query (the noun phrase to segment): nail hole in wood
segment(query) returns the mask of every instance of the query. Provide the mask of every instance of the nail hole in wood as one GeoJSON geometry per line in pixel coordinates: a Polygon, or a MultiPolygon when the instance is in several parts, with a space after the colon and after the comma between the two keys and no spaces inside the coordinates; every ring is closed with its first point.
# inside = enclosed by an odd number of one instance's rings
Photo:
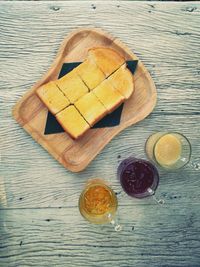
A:
{"type": "Polygon", "coordinates": [[[57,6],[53,6],[49,8],[52,9],[54,11],[59,11],[60,9],[61,8],[57,6]]]}

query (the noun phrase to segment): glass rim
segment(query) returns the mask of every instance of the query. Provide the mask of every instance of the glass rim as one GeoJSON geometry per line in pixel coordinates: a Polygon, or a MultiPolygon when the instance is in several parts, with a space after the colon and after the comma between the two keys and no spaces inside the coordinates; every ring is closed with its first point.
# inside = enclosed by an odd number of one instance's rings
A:
{"type": "MultiPolygon", "coordinates": [[[[189,140],[184,134],[177,132],[172,131],[168,131],[166,132],[159,132],[161,133],[163,133],[157,140],[153,146],[153,157],[155,161],[158,166],[164,169],[166,169],[170,171],[171,170],[177,170],[182,168],[187,165],[190,161],[192,153],[192,149],[191,144],[189,140]],[[189,156],[187,160],[184,164],[179,167],[176,168],[172,167],[176,164],[174,164],[170,167],[167,166],[169,165],[161,165],[157,160],[155,154],[155,147],[159,140],[166,135],[168,134],[175,134],[179,135],[185,139],[189,147],[189,156]]],[[[155,133],[151,135],[150,135],[146,142],[147,144],[148,139],[155,134],[157,134],[155,133]]],[[[156,132],[158,133],[160,133],[158,132],[156,132]]]]}

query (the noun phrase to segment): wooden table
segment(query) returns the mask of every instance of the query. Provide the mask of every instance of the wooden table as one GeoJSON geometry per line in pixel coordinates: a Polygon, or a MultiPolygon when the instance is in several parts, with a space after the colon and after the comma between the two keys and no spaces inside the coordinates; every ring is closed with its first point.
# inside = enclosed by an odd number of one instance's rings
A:
{"type": "Polygon", "coordinates": [[[189,166],[180,171],[168,173],[160,170],[160,185],[157,192],[167,203],[163,206],[159,206],[150,198],[141,200],[133,199],[121,193],[121,188],[116,178],[116,170],[120,160],[132,155],[145,159],[144,144],[147,137],[155,131],[164,130],[178,131],[188,136],[193,148],[193,160],[200,161],[200,65],[200,2],[109,2],[105,1],[91,2],[84,1],[66,2],[18,2],[0,2],[0,66],[1,71],[0,88],[0,150],[1,154],[0,177],[0,267],[27,266],[80,266],[163,267],[195,267],[200,266],[200,173],[189,166]],[[158,103],[152,114],[142,122],[125,130],[112,141],[83,172],[76,174],[66,170],[24,132],[11,116],[11,109],[18,99],[46,72],[54,58],[62,40],[70,31],[80,27],[99,27],[119,38],[131,48],[145,64],[154,79],[158,92],[158,103]],[[104,177],[119,195],[119,218],[124,230],[119,233],[114,232],[110,225],[98,226],[89,224],[80,216],[77,204],[80,193],[87,179],[94,177],[104,177]]]}

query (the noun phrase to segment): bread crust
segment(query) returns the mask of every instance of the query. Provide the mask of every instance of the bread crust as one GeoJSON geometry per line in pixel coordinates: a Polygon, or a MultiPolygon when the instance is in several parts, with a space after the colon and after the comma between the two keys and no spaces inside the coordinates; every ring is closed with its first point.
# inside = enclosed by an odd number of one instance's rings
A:
{"type": "Polygon", "coordinates": [[[109,77],[108,78],[108,79],[114,88],[120,92],[125,98],[126,99],[130,98],[134,91],[134,77],[130,71],[126,66],[126,64],[124,64],[109,77]]]}
{"type": "Polygon", "coordinates": [[[107,77],[110,75],[122,65],[125,63],[125,58],[113,49],[105,47],[96,47],[88,50],[88,57],[95,62],[105,75],[107,77]]]}

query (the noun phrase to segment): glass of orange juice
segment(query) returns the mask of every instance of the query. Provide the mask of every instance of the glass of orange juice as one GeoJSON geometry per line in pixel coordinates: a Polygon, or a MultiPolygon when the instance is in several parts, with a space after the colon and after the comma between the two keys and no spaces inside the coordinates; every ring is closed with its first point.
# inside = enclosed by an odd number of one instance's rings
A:
{"type": "Polygon", "coordinates": [[[190,161],[191,155],[191,145],[188,139],[182,134],[175,132],[157,132],[150,136],[147,140],[145,146],[146,153],[149,159],[156,163],[165,169],[169,170],[173,170],[181,168],[186,165],[190,161]]]}
{"type": "Polygon", "coordinates": [[[118,205],[117,197],[116,196],[114,192],[107,184],[104,180],[100,179],[93,179],[88,181],[85,187],[80,196],[79,201],[79,209],[82,216],[87,220],[92,223],[97,224],[102,224],[111,223],[114,227],[116,232],[121,230],[121,225],[120,225],[116,222],[115,217],[118,205]]]}

